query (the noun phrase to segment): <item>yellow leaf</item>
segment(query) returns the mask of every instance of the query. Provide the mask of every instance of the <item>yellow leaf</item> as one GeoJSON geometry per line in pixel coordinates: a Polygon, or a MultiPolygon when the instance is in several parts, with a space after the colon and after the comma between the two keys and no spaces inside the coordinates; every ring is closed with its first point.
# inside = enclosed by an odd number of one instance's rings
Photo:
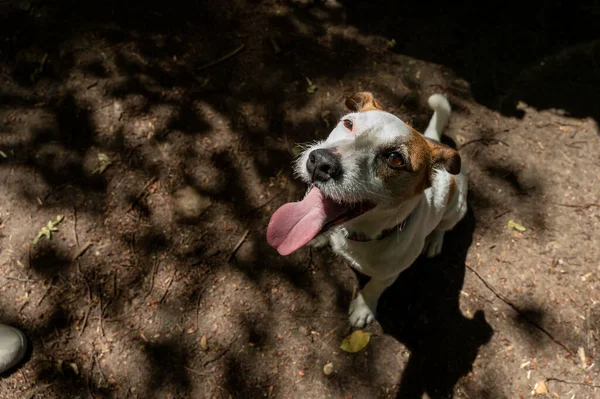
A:
{"type": "Polygon", "coordinates": [[[200,341],[200,345],[203,351],[207,351],[208,349],[207,339],[205,335],[203,335],[200,341]]]}
{"type": "Polygon", "coordinates": [[[508,228],[517,230],[521,232],[526,231],[526,228],[522,225],[516,222],[515,223],[512,219],[508,221],[507,226],[508,228]]]}
{"type": "Polygon", "coordinates": [[[342,341],[340,347],[343,351],[351,353],[355,353],[360,351],[366,347],[369,343],[371,334],[367,332],[360,330],[356,330],[342,341]]]}

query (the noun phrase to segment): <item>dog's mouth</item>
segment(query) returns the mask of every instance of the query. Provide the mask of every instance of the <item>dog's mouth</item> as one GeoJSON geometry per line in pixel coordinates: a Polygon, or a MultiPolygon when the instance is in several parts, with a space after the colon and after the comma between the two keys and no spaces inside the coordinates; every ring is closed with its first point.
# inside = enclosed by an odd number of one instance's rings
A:
{"type": "Polygon", "coordinates": [[[374,208],[375,204],[368,202],[361,202],[350,204],[340,204],[325,196],[323,192],[316,187],[312,187],[310,191],[302,201],[285,204],[274,213],[267,228],[267,242],[282,255],[287,255],[299,249],[315,237],[333,227],[344,223],[361,215],[374,208]]]}

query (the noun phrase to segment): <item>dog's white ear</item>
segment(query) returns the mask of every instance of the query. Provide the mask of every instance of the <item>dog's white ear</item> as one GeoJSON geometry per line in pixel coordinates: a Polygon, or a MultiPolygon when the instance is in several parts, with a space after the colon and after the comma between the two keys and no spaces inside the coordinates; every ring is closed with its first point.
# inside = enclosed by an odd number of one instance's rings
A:
{"type": "Polygon", "coordinates": [[[358,92],[353,95],[345,100],[345,104],[347,108],[351,111],[356,112],[363,112],[373,110],[383,110],[383,107],[379,101],[375,99],[371,92],[358,92]]]}
{"type": "Polygon", "coordinates": [[[441,166],[452,175],[456,175],[460,173],[461,167],[461,158],[459,152],[443,144],[431,140],[427,140],[428,143],[432,151],[432,155],[431,157],[433,165],[439,165],[441,166]]]}

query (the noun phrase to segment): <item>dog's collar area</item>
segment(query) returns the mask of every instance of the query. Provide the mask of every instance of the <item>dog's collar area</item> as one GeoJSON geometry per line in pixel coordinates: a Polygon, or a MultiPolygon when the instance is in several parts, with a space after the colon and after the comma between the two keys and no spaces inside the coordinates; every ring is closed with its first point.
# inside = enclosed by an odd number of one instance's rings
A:
{"type": "Polygon", "coordinates": [[[346,238],[352,241],[363,242],[381,240],[390,236],[395,232],[400,232],[404,230],[409,219],[410,214],[406,219],[397,225],[391,228],[384,230],[376,237],[372,239],[367,237],[360,233],[356,232],[352,232],[348,234],[346,238]]]}

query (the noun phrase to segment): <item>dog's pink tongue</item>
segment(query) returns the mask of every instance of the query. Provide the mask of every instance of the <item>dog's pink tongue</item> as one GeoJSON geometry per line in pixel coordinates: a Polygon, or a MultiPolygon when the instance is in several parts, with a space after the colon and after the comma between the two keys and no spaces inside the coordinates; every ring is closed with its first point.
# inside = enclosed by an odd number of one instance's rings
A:
{"type": "Polygon", "coordinates": [[[315,237],[321,230],[326,223],[336,218],[344,212],[344,207],[325,197],[321,191],[314,186],[301,202],[286,203],[274,213],[269,223],[267,230],[267,242],[273,247],[282,255],[288,255],[303,246],[315,237]]]}

